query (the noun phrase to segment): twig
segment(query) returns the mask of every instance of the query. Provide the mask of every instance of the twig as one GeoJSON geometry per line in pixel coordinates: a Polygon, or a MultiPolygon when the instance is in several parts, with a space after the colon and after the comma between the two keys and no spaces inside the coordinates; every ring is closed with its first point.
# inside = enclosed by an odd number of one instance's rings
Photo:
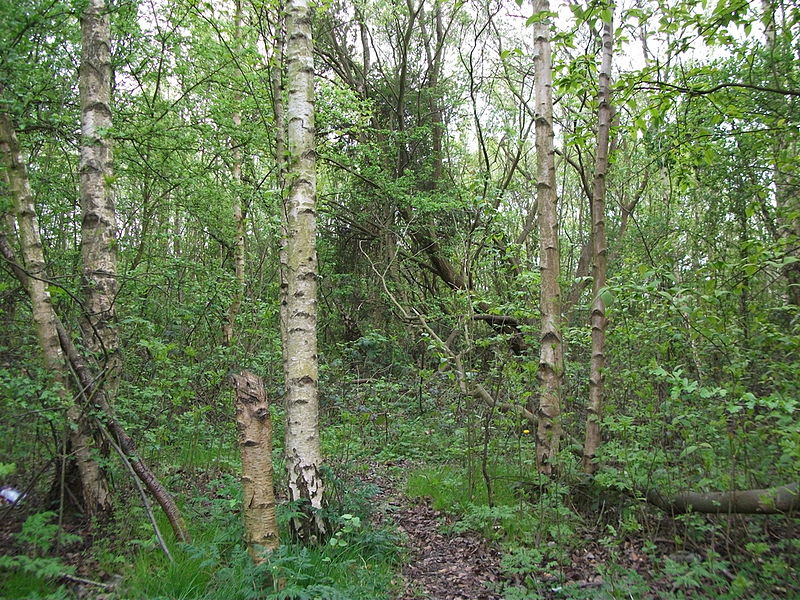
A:
{"type": "Polygon", "coordinates": [[[161,548],[170,561],[174,563],[175,561],[169,549],[166,544],[156,520],[149,501],[140,481],[137,475],[124,452],[117,444],[113,437],[105,428],[101,427],[102,431],[113,448],[119,455],[121,460],[128,470],[132,479],[136,486],[142,500],[142,504],[154,530],[155,535],[161,548]]]}
{"type": "MultiPolygon", "coordinates": [[[[446,342],[429,326],[424,316],[416,308],[412,307],[413,315],[398,301],[388,288],[384,273],[379,272],[376,266],[364,250],[360,247],[362,253],[381,282],[384,292],[400,313],[404,321],[416,325],[430,336],[447,355],[452,364],[460,390],[464,395],[471,396],[482,400],[487,406],[499,408],[505,412],[513,412],[524,418],[535,425],[537,421],[536,415],[523,406],[505,402],[498,403],[495,399],[482,384],[476,382],[469,386],[467,384],[468,378],[462,362],[462,356],[471,350],[471,346],[464,351],[458,353],[454,352],[450,345],[455,337],[457,329],[451,334],[446,342]]],[[[466,330],[463,335],[467,336],[466,330]]],[[[499,318],[510,318],[500,316],[499,318]]]]}
{"type": "Polygon", "coordinates": [[[70,582],[99,587],[106,590],[113,590],[117,585],[117,583],[110,584],[91,580],[71,575],[66,573],[63,573],[57,576],[59,580],[65,580],[70,582]]]}

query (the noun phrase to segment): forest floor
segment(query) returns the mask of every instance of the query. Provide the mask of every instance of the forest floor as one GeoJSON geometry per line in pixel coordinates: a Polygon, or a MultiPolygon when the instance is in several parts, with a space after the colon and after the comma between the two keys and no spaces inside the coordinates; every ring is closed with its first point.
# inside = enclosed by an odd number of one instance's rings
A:
{"type": "MultiPolygon", "coordinates": [[[[401,593],[395,600],[411,600],[423,598],[434,600],[500,600],[503,596],[500,590],[522,583],[520,577],[504,574],[501,568],[501,550],[477,533],[442,533],[457,520],[454,516],[432,508],[430,498],[409,498],[402,491],[401,477],[391,475],[383,465],[372,465],[362,478],[364,482],[376,485],[380,490],[374,499],[378,505],[375,520],[380,525],[391,523],[406,537],[408,555],[402,569],[401,593]]],[[[574,553],[571,567],[568,572],[549,574],[541,579],[546,596],[556,597],[565,582],[579,588],[598,588],[604,583],[598,569],[606,559],[611,559],[598,543],[587,540],[586,546],[574,553]]],[[[618,565],[621,558],[626,566],[646,576],[649,570],[646,555],[633,544],[628,544],[623,557],[615,556],[613,560],[618,565]]],[[[387,465],[408,472],[413,465],[406,461],[399,461],[387,465]]]]}
{"type": "MultiPolygon", "coordinates": [[[[403,475],[392,475],[387,466],[395,471],[408,472],[415,466],[410,461],[395,461],[386,465],[373,465],[362,477],[363,482],[377,485],[375,521],[377,525],[394,525],[406,539],[407,556],[401,571],[400,593],[394,600],[500,600],[509,588],[531,583],[529,575],[505,573],[501,566],[502,549],[477,533],[446,533],[458,519],[454,515],[432,508],[431,498],[409,498],[403,491],[403,475]]],[[[628,540],[613,551],[599,542],[600,532],[582,532],[586,542],[571,553],[569,567],[536,575],[539,598],[563,598],[562,591],[566,589],[581,590],[590,596],[606,584],[602,573],[607,565],[637,573],[649,584],[650,592],[646,598],[659,598],[670,589],[667,581],[654,577],[655,570],[647,553],[642,548],[644,540],[628,540]]],[[[666,540],[660,540],[663,554],[669,554],[670,550],[666,540]]]]}
{"type": "MultiPolygon", "coordinates": [[[[392,585],[394,600],[491,600],[531,598],[542,600],[636,598],[644,600],[685,597],[712,597],[706,594],[696,595],[711,577],[705,559],[709,546],[724,554],[718,570],[726,585],[737,580],[738,565],[731,550],[746,546],[747,520],[734,516],[727,539],[730,549],[711,538],[677,543],[680,532],[673,520],[654,511],[647,522],[647,529],[623,535],[609,534],[607,520],[586,518],[571,534],[560,561],[543,560],[539,555],[544,549],[556,550],[554,542],[526,543],[531,553],[520,552],[514,561],[513,548],[484,537],[493,531],[469,531],[456,511],[407,490],[407,478],[425,464],[405,459],[396,459],[385,462],[374,462],[343,479],[345,488],[357,478],[374,489],[367,498],[371,505],[374,524],[380,529],[394,529],[401,535],[404,551],[392,585]],[[677,578],[679,573],[694,577],[688,586],[677,578]],[[664,567],[670,565],[671,575],[664,567]]],[[[55,552],[64,565],[74,568],[74,576],[55,577],[76,597],[86,599],[126,598],[123,580],[134,576],[133,571],[115,576],[100,564],[91,548],[92,536],[85,523],[70,523],[66,530],[79,540],[55,552]]],[[[17,538],[26,512],[7,507],[0,511],[0,555],[22,553],[25,549],[17,538]]],[[[719,598],[788,598],[796,588],[768,578],[751,584],[752,590],[742,595],[726,595],[719,598]]],[[[760,519],[768,539],[800,539],[800,522],[760,519]]],[[[200,496],[213,499],[217,495],[206,474],[192,479],[192,485],[201,485],[200,496]]],[[[200,588],[196,594],[180,597],[205,598],[200,588]]],[[[230,503],[230,496],[224,495],[219,502],[230,503]]]]}
{"type": "MultiPolygon", "coordinates": [[[[395,600],[411,600],[419,598],[428,598],[436,600],[499,600],[502,596],[493,590],[501,580],[500,571],[500,552],[478,535],[469,533],[448,535],[441,532],[443,526],[452,521],[447,515],[431,507],[430,499],[410,499],[400,489],[402,482],[388,473],[384,465],[373,465],[363,477],[363,481],[376,485],[380,490],[374,500],[379,504],[375,519],[379,525],[392,523],[407,540],[408,557],[403,566],[402,573],[401,593],[395,600]]],[[[407,471],[412,465],[404,460],[390,464],[407,471]]]]}

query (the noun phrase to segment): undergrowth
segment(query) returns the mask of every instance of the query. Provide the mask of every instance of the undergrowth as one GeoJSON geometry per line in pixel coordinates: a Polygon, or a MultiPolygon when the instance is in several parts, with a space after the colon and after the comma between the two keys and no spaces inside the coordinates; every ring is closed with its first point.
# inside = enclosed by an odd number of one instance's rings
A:
{"type": "Polygon", "coordinates": [[[800,597],[800,589],[792,575],[799,566],[800,532],[798,520],[786,519],[787,539],[769,539],[767,515],[736,523],[733,518],[691,514],[677,517],[665,531],[665,516],[631,497],[615,497],[607,490],[585,489],[585,482],[570,486],[553,482],[547,485],[524,480],[514,467],[492,466],[493,504],[488,505],[486,489],[477,473],[468,474],[461,465],[446,464],[419,468],[408,475],[407,490],[408,496],[429,498],[434,508],[450,514],[455,520],[441,528],[447,533],[476,532],[502,548],[501,568],[507,582],[500,587],[504,600],[581,599],[614,600],[648,598],[683,600],[694,598],[718,598],[723,600],[800,597]],[[576,556],[589,552],[596,558],[593,572],[578,573],[575,569],[576,556]],[[596,496],[606,494],[613,506],[599,506],[596,496]],[[670,539],[657,537],[669,533],[670,539]]]}
{"type": "MultiPolygon", "coordinates": [[[[284,502],[278,505],[284,543],[262,566],[254,566],[242,542],[241,494],[236,453],[227,443],[206,446],[199,442],[180,452],[166,445],[151,459],[161,466],[166,485],[177,494],[192,535],[192,544],[176,543],[162,514],[157,517],[175,560],[171,563],[161,552],[136,495],[118,505],[115,520],[96,530],[89,560],[99,575],[118,574],[123,578],[112,597],[117,599],[254,600],[376,600],[393,597],[403,543],[392,529],[370,526],[377,487],[359,482],[371,468],[386,468],[405,478],[408,496],[431,498],[433,507],[452,515],[445,532],[479,534],[501,548],[503,583],[496,586],[506,600],[564,599],[713,598],[721,600],[800,597],[794,575],[800,567],[800,521],[788,517],[750,516],[666,515],[648,506],[634,492],[636,480],[661,455],[641,453],[610,461],[591,482],[581,475],[568,447],[563,453],[563,471],[556,481],[543,480],[536,473],[532,435],[526,426],[498,413],[489,421],[469,412],[462,398],[448,390],[449,383],[435,376],[422,387],[403,384],[403,379],[350,386],[333,384],[323,412],[322,442],[328,464],[334,467],[325,473],[329,506],[326,516],[336,529],[324,546],[306,548],[287,542],[285,530],[293,508],[284,502]],[[487,451],[482,447],[485,427],[491,427],[487,451]]],[[[31,514],[0,563],[0,597],[63,600],[75,596],[59,577],[76,571],[62,550],[76,539],[58,525],[53,512],[31,514]]],[[[282,438],[282,415],[274,410],[275,440],[282,438]]],[[[275,473],[283,473],[280,447],[274,451],[275,473]]],[[[606,451],[610,456],[617,446],[609,443],[606,451]]],[[[630,424],[644,429],[648,422],[630,424]]]]}
{"type": "MultiPolygon", "coordinates": [[[[400,552],[400,540],[394,531],[370,527],[369,520],[375,488],[349,480],[345,481],[326,471],[330,499],[326,516],[335,531],[327,544],[315,547],[303,547],[287,541],[286,526],[293,511],[288,504],[280,504],[277,511],[284,544],[263,564],[255,567],[242,541],[244,536],[241,518],[241,491],[238,478],[225,472],[212,479],[182,506],[192,537],[191,544],[178,543],[172,536],[166,518],[159,514],[157,520],[175,561],[170,561],[160,550],[141,508],[132,504],[117,511],[116,521],[107,525],[92,549],[93,559],[101,572],[120,574],[122,580],[113,597],[129,600],[299,600],[328,599],[376,600],[389,597],[400,552]],[[127,539],[113,540],[113,531],[127,533],[127,539]]],[[[23,552],[16,555],[0,557],[0,598],[56,600],[73,597],[73,592],[60,582],[63,574],[75,574],[75,569],[58,558],[44,556],[59,538],[62,545],[75,540],[53,523],[55,513],[36,513],[29,517],[17,539],[23,552]]]]}

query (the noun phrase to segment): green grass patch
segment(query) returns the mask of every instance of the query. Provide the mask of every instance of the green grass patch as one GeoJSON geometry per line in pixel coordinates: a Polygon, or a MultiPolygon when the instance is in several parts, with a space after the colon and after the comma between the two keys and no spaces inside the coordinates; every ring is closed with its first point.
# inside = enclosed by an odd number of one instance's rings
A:
{"type": "MultiPolygon", "coordinates": [[[[369,499],[375,490],[369,487],[343,483],[328,472],[328,486],[332,496],[328,516],[335,533],[323,546],[305,547],[286,542],[288,536],[282,531],[283,545],[271,555],[266,563],[255,567],[242,542],[244,534],[240,517],[241,497],[238,480],[229,474],[211,482],[212,499],[200,497],[184,509],[192,536],[192,544],[176,543],[164,522],[162,529],[176,561],[172,564],[157,547],[152,536],[130,542],[141,547],[135,554],[133,565],[125,575],[121,596],[133,600],[179,599],[184,600],[267,600],[323,598],[327,599],[377,600],[390,597],[393,578],[400,555],[399,539],[393,531],[368,527],[369,499]]],[[[278,522],[287,523],[291,512],[288,506],[279,506],[278,522]]]]}

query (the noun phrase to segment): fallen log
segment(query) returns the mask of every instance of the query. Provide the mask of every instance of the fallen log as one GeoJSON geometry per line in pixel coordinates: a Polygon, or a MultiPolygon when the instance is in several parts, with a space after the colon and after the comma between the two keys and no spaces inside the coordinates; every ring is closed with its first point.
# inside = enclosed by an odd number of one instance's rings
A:
{"type": "Polygon", "coordinates": [[[792,483],[771,488],[743,490],[724,492],[700,492],[684,491],[673,494],[663,494],[656,490],[650,490],[644,495],[648,502],[665,511],[678,514],[690,512],[712,514],[786,514],[800,511],[800,484],[792,483]]]}

